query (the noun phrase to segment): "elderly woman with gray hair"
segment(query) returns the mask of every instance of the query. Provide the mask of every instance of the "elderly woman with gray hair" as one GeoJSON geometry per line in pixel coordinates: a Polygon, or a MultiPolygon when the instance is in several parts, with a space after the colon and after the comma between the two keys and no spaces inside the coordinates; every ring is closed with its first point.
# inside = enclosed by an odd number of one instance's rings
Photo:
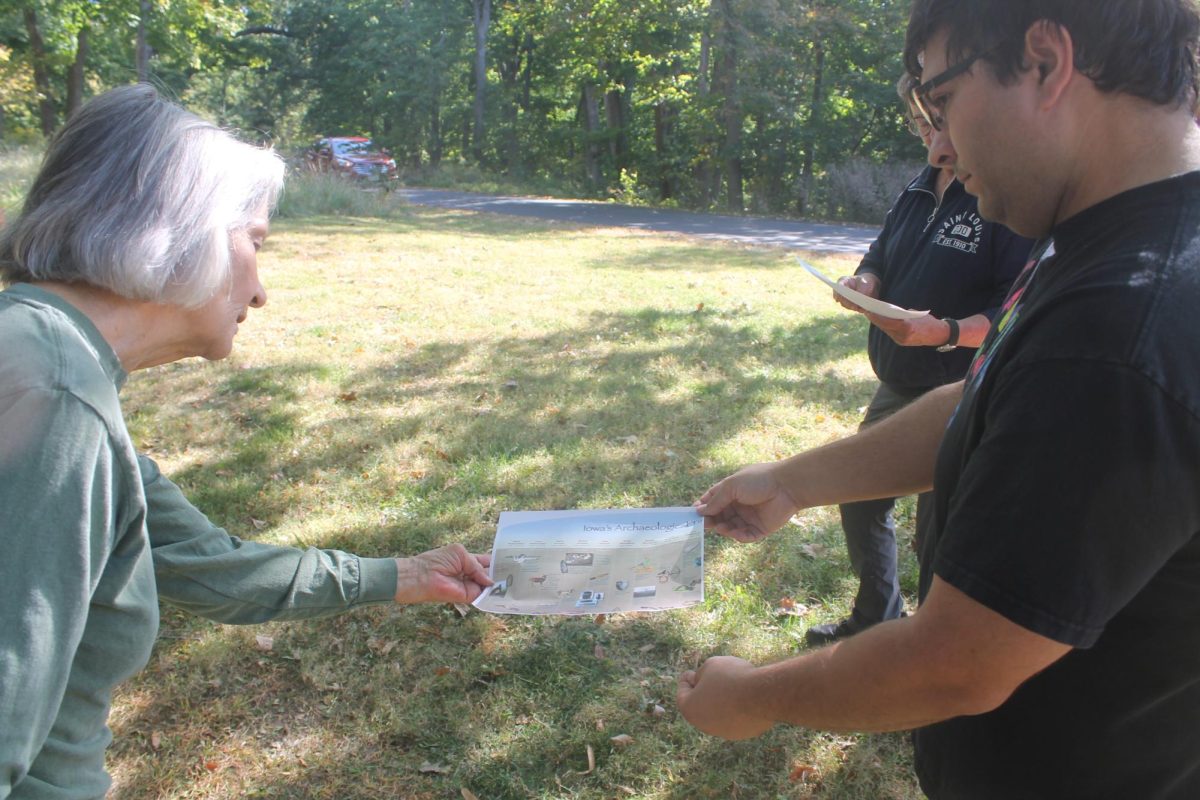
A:
{"type": "Polygon", "coordinates": [[[158,628],[158,599],[226,624],[312,618],[371,603],[472,601],[488,583],[487,560],[453,544],[412,558],[365,558],[334,550],[302,550],[241,541],[212,524],[149,459],[136,453],[122,418],[117,394],[128,372],[193,356],[216,360],[228,355],[240,324],[267,300],[255,264],[284,175],[281,161],[160,98],[153,88],[143,85],[108,91],[82,108],[53,140],[21,213],[0,235],[0,342],[0,603],[0,798],[101,798],[109,786],[103,755],[111,736],[106,724],[113,687],[145,666],[158,628]]]}

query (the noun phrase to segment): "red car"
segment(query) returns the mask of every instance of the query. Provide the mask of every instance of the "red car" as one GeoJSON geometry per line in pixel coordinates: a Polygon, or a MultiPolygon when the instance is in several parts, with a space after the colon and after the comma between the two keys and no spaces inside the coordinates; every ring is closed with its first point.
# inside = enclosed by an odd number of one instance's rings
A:
{"type": "Polygon", "coordinates": [[[310,169],[323,172],[328,171],[354,178],[375,180],[394,179],[398,176],[395,162],[385,149],[377,148],[370,139],[363,137],[327,137],[320,140],[306,151],[305,158],[310,169]]]}

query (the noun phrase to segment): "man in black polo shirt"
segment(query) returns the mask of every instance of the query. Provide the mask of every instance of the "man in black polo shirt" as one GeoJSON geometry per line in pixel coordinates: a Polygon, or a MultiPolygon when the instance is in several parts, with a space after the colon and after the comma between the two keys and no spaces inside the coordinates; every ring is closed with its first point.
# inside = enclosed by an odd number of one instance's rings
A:
{"type": "Polygon", "coordinates": [[[835,730],[913,730],[922,789],[935,798],[1200,798],[1200,395],[1200,339],[1194,323],[1200,301],[1200,132],[1194,122],[1200,16],[1193,0],[916,0],[909,25],[905,64],[924,81],[914,93],[935,129],[933,149],[947,154],[983,216],[1041,240],[961,384],[941,388],[854,437],[779,463],[749,466],[708,490],[699,506],[722,534],[749,542],[777,529],[799,508],[937,487],[936,522],[923,544],[920,610],[804,656],[759,668],[737,658],[716,657],[680,677],[678,702],[684,717],[706,732],[732,738],[755,736],[780,721],[835,730]]]}
{"type": "MultiPolygon", "coordinates": [[[[868,353],[879,384],[863,418],[863,427],[884,419],[935,387],[961,380],[1017,274],[1027,259],[1033,242],[979,216],[975,198],[964,191],[943,153],[912,180],[888,213],[882,230],[853,275],[839,282],[866,295],[909,309],[928,309],[931,314],[914,319],[896,320],[869,314],[835,293],[833,298],[846,307],[864,313],[872,322],[868,335],[868,353]]],[[[860,582],[851,615],[839,622],[814,625],[805,634],[809,645],[826,644],[903,613],[892,512],[895,497],[840,505],[839,509],[851,565],[860,582]]],[[[906,72],[896,86],[909,117],[910,130],[929,148],[933,129],[908,100],[917,81],[906,72]]],[[[916,540],[921,541],[930,521],[931,491],[917,497],[916,540]]]]}

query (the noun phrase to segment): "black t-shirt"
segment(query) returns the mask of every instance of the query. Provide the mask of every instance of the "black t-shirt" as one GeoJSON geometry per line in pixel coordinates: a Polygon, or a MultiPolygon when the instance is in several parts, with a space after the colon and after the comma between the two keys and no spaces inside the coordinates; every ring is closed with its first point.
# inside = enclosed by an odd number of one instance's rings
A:
{"type": "MultiPolygon", "coordinates": [[[[884,226],[855,273],[871,272],[881,279],[881,299],[902,307],[930,311],[935,317],[962,319],[982,313],[991,319],[1007,294],[1014,279],[1026,262],[1033,242],[1016,235],[1004,226],[982,220],[975,201],[956,179],[950,182],[939,205],[935,191],[938,171],[928,166],[904,189],[887,215],[884,226]]],[[[972,350],[963,347],[943,354],[934,347],[900,346],[874,325],[868,332],[868,354],[878,379],[898,389],[924,390],[961,379],[971,360],[972,350]]]]}
{"type": "Polygon", "coordinates": [[[918,775],[932,798],[1200,798],[1200,332],[1200,172],[1128,191],[1084,211],[1053,230],[1053,253],[1021,276],[968,373],[966,390],[941,446],[935,476],[937,518],[922,555],[921,596],[935,575],[1022,627],[1076,648],[1024,684],[995,712],[949,720],[914,732],[918,775]]]}

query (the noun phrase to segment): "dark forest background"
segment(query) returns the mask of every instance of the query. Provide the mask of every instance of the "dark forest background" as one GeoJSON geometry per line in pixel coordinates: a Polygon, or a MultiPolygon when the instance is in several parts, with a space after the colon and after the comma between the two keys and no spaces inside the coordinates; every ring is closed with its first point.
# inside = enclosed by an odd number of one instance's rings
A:
{"type": "Polygon", "coordinates": [[[893,87],[898,74],[908,0],[244,0],[44,0],[24,3],[0,0],[0,143],[36,145],[88,97],[117,84],[147,79],[201,114],[293,155],[317,136],[361,134],[392,150],[408,181],[435,182],[448,174],[463,184],[488,175],[551,192],[689,207],[875,222],[922,156],[921,144],[908,134],[893,87]]]}

